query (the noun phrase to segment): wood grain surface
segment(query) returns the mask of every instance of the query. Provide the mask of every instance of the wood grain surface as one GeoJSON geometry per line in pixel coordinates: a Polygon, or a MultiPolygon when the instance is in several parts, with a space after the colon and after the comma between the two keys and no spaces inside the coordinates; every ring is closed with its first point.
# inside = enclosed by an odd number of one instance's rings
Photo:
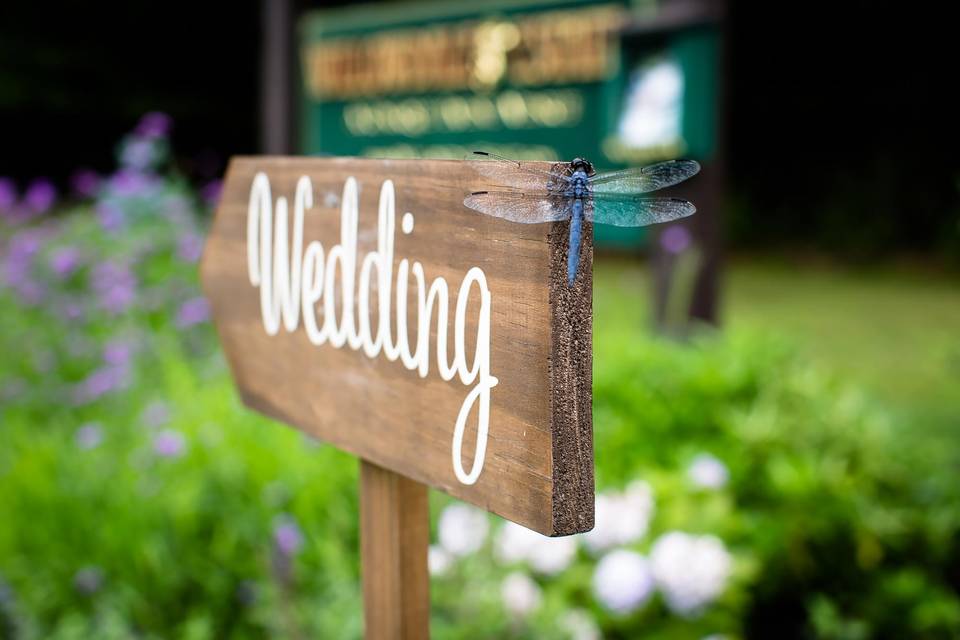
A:
{"type": "Polygon", "coordinates": [[[361,562],[364,602],[365,639],[370,640],[424,640],[429,637],[429,575],[428,570],[429,510],[426,486],[365,461],[361,461],[360,478],[361,540],[361,562]]]}
{"type": "MultiPolygon", "coordinates": [[[[586,223],[579,273],[572,288],[566,282],[567,223],[517,224],[472,211],[461,204],[468,192],[490,186],[469,161],[251,157],[232,159],[203,258],[201,276],[219,335],[241,396],[248,406],[378,465],[548,535],[565,535],[592,529],[594,502],[592,422],[592,227],[586,223]],[[397,223],[394,266],[403,258],[422,263],[427,282],[442,276],[450,286],[449,345],[453,344],[454,309],[461,281],[472,267],[483,269],[490,292],[490,373],[500,381],[490,392],[489,438],[482,472],[474,485],[460,482],[451,467],[451,445],[456,419],[471,386],[442,379],[435,368],[436,320],[432,322],[430,370],[425,378],[382,355],[373,358],[347,347],[311,344],[301,323],[294,331],[267,335],[261,316],[259,292],[248,276],[247,220],[251,186],[258,171],[268,176],[273,199],[284,195],[292,206],[297,182],[303,175],[311,179],[314,203],[305,213],[304,244],[316,239],[327,249],[340,242],[340,201],[347,178],[353,176],[359,185],[358,273],[364,254],[377,248],[378,201],[384,180],[391,180],[395,186],[397,223]],[[400,217],[411,211],[416,222],[410,235],[400,233],[400,217]]],[[[462,463],[469,470],[475,452],[477,412],[473,409],[464,440],[462,463]]],[[[477,338],[477,296],[471,296],[466,317],[467,353],[472,354],[477,338]]],[[[411,278],[408,307],[408,335],[415,342],[417,290],[411,278]]]]}

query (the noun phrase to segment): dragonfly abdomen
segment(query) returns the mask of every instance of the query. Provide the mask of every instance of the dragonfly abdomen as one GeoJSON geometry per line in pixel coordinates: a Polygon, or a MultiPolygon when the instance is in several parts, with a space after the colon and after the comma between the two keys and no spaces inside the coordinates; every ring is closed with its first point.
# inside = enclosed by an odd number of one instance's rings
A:
{"type": "Polygon", "coordinates": [[[572,286],[577,272],[582,234],[583,208],[583,199],[578,197],[573,199],[572,206],[572,212],[570,224],[568,255],[568,286],[572,286]]]}

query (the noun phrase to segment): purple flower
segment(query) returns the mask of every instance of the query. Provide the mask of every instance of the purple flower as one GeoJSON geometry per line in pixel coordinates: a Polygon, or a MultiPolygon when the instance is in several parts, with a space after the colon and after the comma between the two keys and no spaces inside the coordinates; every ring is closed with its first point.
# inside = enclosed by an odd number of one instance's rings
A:
{"type": "Polygon", "coordinates": [[[103,573],[98,567],[85,567],[78,571],[74,577],[74,587],[82,594],[88,596],[92,595],[98,591],[102,586],[103,582],[103,573]]]}
{"type": "Polygon", "coordinates": [[[118,314],[128,309],[134,303],[136,291],[136,278],[128,266],[114,261],[106,261],[95,266],[91,277],[91,285],[98,298],[101,307],[111,313],[118,314]]]}
{"type": "Polygon", "coordinates": [[[178,431],[170,429],[165,429],[156,435],[153,442],[154,452],[159,456],[165,458],[175,458],[181,456],[184,452],[186,446],[186,442],[183,434],[178,431]]]}
{"type": "Polygon", "coordinates": [[[49,231],[42,228],[29,228],[14,235],[11,239],[9,247],[9,253],[33,257],[42,247],[43,243],[49,235],[49,231]]]}
{"type": "Polygon", "coordinates": [[[135,170],[144,170],[151,166],[155,157],[155,150],[152,140],[139,137],[133,137],[125,142],[122,149],[120,161],[125,167],[129,167],[135,170]]]}
{"type": "Polygon", "coordinates": [[[106,231],[111,232],[115,232],[120,229],[123,224],[123,212],[119,207],[114,204],[105,202],[97,203],[96,209],[96,213],[101,226],[106,231]]]}
{"type": "Polygon", "coordinates": [[[103,352],[103,359],[106,364],[121,367],[128,367],[132,358],[134,350],[133,344],[129,340],[115,339],[108,342],[105,346],[103,352]]]}
{"type": "Polygon", "coordinates": [[[167,404],[162,401],[157,400],[150,403],[143,412],[141,418],[147,427],[154,428],[158,427],[168,422],[170,418],[170,410],[167,404]]]}
{"type": "Polygon", "coordinates": [[[198,234],[194,232],[188,232],[181,235],[178,240],[177,249],[177,257],[185,262],[194,263],[198,261],[202,255],[203,245],[203,238],[198,234]]]}
{"type": "Polygon", "coordinates": [[[206,184],[200,191],[201,197],[208,206],[212,207],[216,206],[219,201],[223,185],[221,180],[217,179],[206,184]]]}
{"type": "Polygon", "coordinates": [[[8,378],[0,388],[0,400],[7,401],[12,400],[26,393],[29,388],[28,384],[23,379],[17,378],[8,378]]]}
{"type": "Polygon", "coordinates": [[[209,305],[204,297],[195,297],[183,303],[178,311],[176,319],[176,325],[180,328],[186,328],[207,321],[210,314],[209,305]]]}
{"type": "Polygon", "coordinates": [[[35,306],[40,304],[46,295],[47,291],[46,287],[37,281],[26,279],[16,283],[13,288],[23,303],[29,306],[35,306]]]}
{"type": "Polygon", "coordinates": [[[276,548],[282,556],[290,557],[297,553],[302,546],[303,542],[303,537],[301,529],[295,519],[290,514],[283,514],[275,519],[274,524],[273,537],[276,548]]]}
{"type": "Polygon", "coordinates": [[[84,314],[84,307],[78,302],[74,301],[70,301],[62,306],[62,312],[67,319],[74,320],[81,318],[84,314]]]}
{"type": "Polygon", "coordinates": [[[28,269],[34,257],[40,250],[46,235],[38,228],[29,228],[13,235],[10,239],[7,249],[6,266],[19,272],[28,269]]]}
{"type": "Polygon", "coordinates": [[[165,214],[173,222],[181,226],[192,225],[193,221],[192,211],[189,201],[183,196],[176,194],[171,194],[163,201],[163,209],[165,214]]]}
{"type": "Polygon", "coordinates": [[[8,244],[7,253],[3,262],[3,281],[14,290],[23,301],[28,304],[38,304],[46,292],[44,287],[33,279],[32,270],[35,257],[41,248],[47,234],[43,229],[30,228],[13,235],[8,244]]]}
{"type": "Polygon", "coordinates": [[[158,179],[154,176],[129,168],[122,168],[111,176],[108,183],[111,193],[118,197],[145,197],[151,194],[158,186],[158,179]]]}
{"type": "Polygon", "coordinates": [[[77,431],[75,435],[76,446],[82,450],[90,450],[95,448],[101,444],[102,440],[102,429],[100,424],[96,422],[89,422],[81,426],[77,431]]]}
{"type": "Polygon", "coordinates": [[[49,179],[43,178],[38,178],[30,184],[24,194],[23,199],[24,204],[30,215],[39,215],[45,213],[52,207],[56,200],[56,190],[53,184],[49,179]]]}
{"type": "Polygon", "coordinates": [[[72,189],[76,195],[85,198],[90,198],[96,195],[100,187],[102,181],[99,175],[95,172],[89,169],[84,168],[78,170],[72,175],[70,180],[72,189]]]}
{"type": "Polygon", "coordinates": [[[172,119],[167,114],[160,112],[151,112],[144,115],[139,122],[135,130],[137,134],[150,138],[161,137],[166,137],[169,133],[172,127],[172,119]]]}
{"type": "Polygon", "coordinates": [[[683,252],[690,246],[692,239],[690,232],[684,225],[671,225],[660,234],[660,246],[667,252],[675,255],[683,252]]]}
{"type": "Polygon", "coordinates": [[[13,235],[10,241],[4,263],[4,276],[8,284],[14,284],[16,280],[28,277],[34,258],[41,246],[42,236],[34,229],[29,229],[13,235]]]}
{"type": "Polygon", "coordinates": [[[79,250],[73,247],[64,247],[56,250],[50,257],[49,265],[58,278],[65,279],[75,272],[80,263],[80,254],[79,250]]]}
{"type": "Polygon", "coordinates": [[[5,177],[0,177],[0,213],[8,211],[12,209],[17,200],[17,191],[16,186],[12,179],[5,177]]]}
{"type": "Polygon", "coordinates": [[[129,374],[126,367],[108,365],[95,370],[74,388],[74,399],[77,404],[87,404],[105,395],[121,388],[126,384],[129,374]]]}

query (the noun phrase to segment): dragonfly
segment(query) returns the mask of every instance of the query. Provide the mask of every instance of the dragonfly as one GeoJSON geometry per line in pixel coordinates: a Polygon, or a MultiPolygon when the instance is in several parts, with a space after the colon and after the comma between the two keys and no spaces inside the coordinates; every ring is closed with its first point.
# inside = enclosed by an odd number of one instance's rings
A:
{"type": "Polygon", "coordinates": [[[567,268],[568,287],[573,285],[579,264],[583,221],[625,227],[640,227],[671,221],[692,215],[697,210],[693,204],[683,199],[667,197],[647,197],[642,195],[680,183],[699,172],[701,166],[694,160],[672,160],[642,167],[598,173],[589,161],[578,157],[567,163],[558,163],[548,170],[483,151],[475,151],[473,165],[480,174],[496,185],[489,190],[471,192],[464,200],[464,205],[478,212],[519,223],[539,223],[570,220],[567,268]]]}

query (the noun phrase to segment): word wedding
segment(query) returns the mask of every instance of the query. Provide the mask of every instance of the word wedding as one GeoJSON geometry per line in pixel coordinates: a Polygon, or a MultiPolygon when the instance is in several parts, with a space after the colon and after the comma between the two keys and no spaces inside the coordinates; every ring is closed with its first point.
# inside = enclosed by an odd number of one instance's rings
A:
{"type": "MultiPolygon", "coordinates": [[[[490,393],[499,380],[490,373],[490,318],[491,296],[483,270],[471,267],[461,281],[455,309],[453,357],[451,362],[447,347],[449,288],[445,278],[437,277],[427,287],[423,264],[403,258],[397,264],[394,299],[393,286],[395,219],[395,192],[392,180],[382,182],[378,207],[377,249],[364,255],[357,276],[358,184],[354,177],[347,177],[343,188],[340,213],[340,243],[326,249],[318,240],[310,241],[304,250],[303,228],[305,212],[313,206],[313,188],[308,176],[299,178],[294,194],[292,244],[288,228],[288,200],[281,195],[273,202],[269,178],[261,171],[254,176],[250,192],[247,223],[247,250],[249,282],[259,289],[262,322],[267,335],[277,335],[282,325],[287,332],[295,332],[301,320],[310,343],[360,351],[371,359],[383,355],[389,362],[399,360],[407,370],[416,371],[421,378],[428,376],[432,316],[436,313],[435,367],[443,380],[449,381],[458,376],[461,383],[469,388],[456,419],[452,443],[452,463],[457,480],[466,485],[474,484],[482,471],[488,438],[490,393]],[[472,366],[468,366],[465,332],[469,297],[475,284],[480,298],[472,366]],[[464,469],[461,452],[467,421],[476,403],[478,420],[474,460],[469,472],[464,469]],[[416,345],[411,349],[407,329],[408,286],[411,272],[417,288],[416,345]],[[376,332],[371,331],[371,289],[377,300],[378,323],[376,332]],[[339,298],[341,311],[337,319],[336,304],[339,298]],[[390,325],[395,324],[396,336],[391,335],[390,325]]],[[[413,232],[413,215],[408,212],[402,217],[401,230],[405,235],[413,232]]]]}

